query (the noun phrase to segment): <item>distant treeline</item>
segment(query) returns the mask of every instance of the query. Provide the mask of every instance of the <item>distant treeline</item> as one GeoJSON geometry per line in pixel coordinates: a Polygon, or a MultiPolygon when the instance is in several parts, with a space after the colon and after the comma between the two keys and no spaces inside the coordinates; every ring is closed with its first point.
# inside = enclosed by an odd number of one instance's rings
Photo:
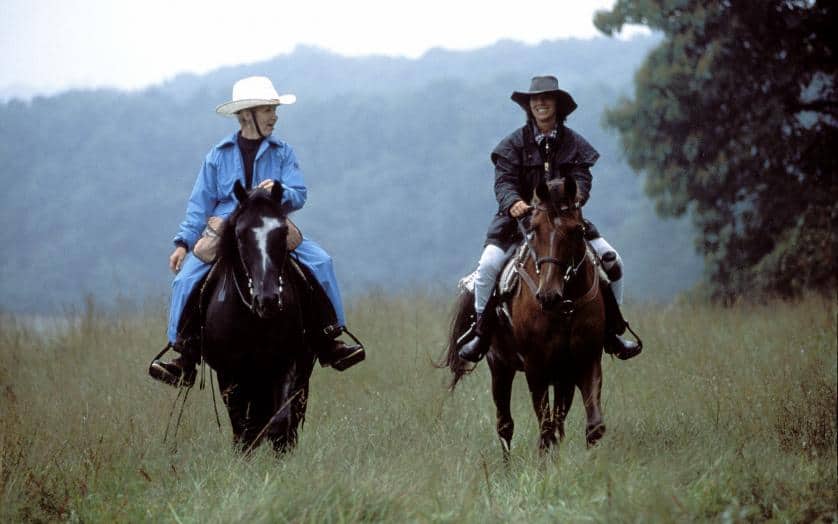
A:
{"type": "Polygon", "coordinates": [[[236,125],[214,114],[214,106],[229,99],[232,82],[249,74],[267,74],[282,92],[297,93],[298,104],[280,109],[278,131],[297,150],[309,189],[309,202],[294,220],[333,255],[346,295],[375,288],[395,292],[416,288],[452,289],[457,279],[475,266],[489,219],[496,209],[492,190],[493,172],[488,155],[498,140],[523,123],[523,112],[508,98],[512,90],[526,88],[533,74],[555,73],[580,105],[567,124],[585,136],[603,155],[594,169],[593,197],[584,211],[625,258],[629,300],[666,300],[697,282],[702,262],[693,249],[692,228],[684,221],[661,221],[642,192],[642,181],[626,165],[614,135],[601,128],[602,112],[629,91],[632,73],[657,40],[651,37],[632,40],[555,41],[533,46],[504,42],[473,52],[432,51],[417,60],[374,57],[349,59],[307,47],[263,63],[219,70],[204,76],[185,76],[141,92],[77,91],[0,105],[0,175],[2,179],[0,308],[19,311],[48,311],[62,305],[78,303],[87,292],[104,304],[165,294],[170,280],[165,263],[197,171],[207,150],[236,125]]]}

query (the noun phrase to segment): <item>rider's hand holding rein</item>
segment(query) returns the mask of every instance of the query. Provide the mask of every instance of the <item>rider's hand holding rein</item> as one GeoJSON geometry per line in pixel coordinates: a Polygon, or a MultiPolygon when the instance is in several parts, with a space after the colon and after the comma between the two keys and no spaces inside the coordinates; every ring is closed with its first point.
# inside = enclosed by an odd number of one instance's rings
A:
{"type": "Polygon", "coordinates": [[[267,179],[263,181],[256,187],[263,189],[264,189],[270,192],[274,184],[274,180],[272,179],[267,179]]]}
{"type": "Polygon", "coordinates": [[[511,206],[509,210],[509,214],[514,218],[519,218],[531,211],[532,207],[522,200],[519,200],[511,206]]]}
{"type": "MultiPolygon", "coordinates": [[[[180,271],[184,259],[187,253],[187,249],[183,246],[178,245],[170,255],[169,260],[169,267],[172,272],[176,274],[180,271]]],[[[273,179],[268,179],[261,182],[257,187],[270,191],[274,184],[275,183],[273,179]]]]}

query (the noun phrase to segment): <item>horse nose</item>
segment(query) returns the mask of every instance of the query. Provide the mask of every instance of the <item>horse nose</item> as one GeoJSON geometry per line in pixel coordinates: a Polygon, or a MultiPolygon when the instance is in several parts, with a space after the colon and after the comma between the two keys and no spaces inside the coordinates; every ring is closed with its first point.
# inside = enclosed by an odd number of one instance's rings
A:
{"type": "Polygon", "coordinates": [[[274,313],[277,309],[279,299],[278,294],[270,294],[272,295],[256,296],[254,298],[254,309],[259,316],[265,316],[274,313]]]}

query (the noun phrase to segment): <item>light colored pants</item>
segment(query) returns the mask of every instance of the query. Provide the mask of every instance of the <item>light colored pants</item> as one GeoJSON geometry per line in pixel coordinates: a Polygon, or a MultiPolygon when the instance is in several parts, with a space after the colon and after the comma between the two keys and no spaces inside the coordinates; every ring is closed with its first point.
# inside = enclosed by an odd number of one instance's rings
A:
{"type": "Polygon", "coordinates": [[[485,245],[485,247],[478,263],[477,271],[474,283],[475,307],[475,311],[479,314],[483,312],[488,301],[491,296],[499,274],[506,262],[518,246],[514,245],[506,251],[492,244],[485,245]]]}
{"type": "Polygon", "coordinates": [[[602,262],[607,273],[612,274],[612,269],[616,269],[620,278],[612,281],[610,285],[618,304],[622,304],[623,298],[623,289],[622,280],[623,264],[619,253],[601,236],[589,242],[600,261],[608,252],[612,252],[616,255],[616,259],[610,263],[602,262]]]}
{"type": "MultiPolygon", "coordinates": [[[[345,326],[345,316],[341,297],[332,259],[325,250],[312,240],[304,238],[302,242],[291,254],[297,260],[311,271],[322,287],[330,300],[336,313],[337,321],[340,326],[345,326]]],[[[186,301],[194,287],[207,273],[212,266],[201,261],[189,253],[186,257],[180,271],[175,277],[172,283],[172,293],[167,332],[167,336],[170,343],[174,343],[177,335],[177,329],[186,301]]]]}

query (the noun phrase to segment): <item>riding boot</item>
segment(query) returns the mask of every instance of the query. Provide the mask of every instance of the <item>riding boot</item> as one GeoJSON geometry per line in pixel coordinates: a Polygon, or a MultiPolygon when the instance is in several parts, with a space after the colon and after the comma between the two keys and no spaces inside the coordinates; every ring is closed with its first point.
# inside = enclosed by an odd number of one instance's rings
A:
{"type": "MultiPolygon", "coordinates": [[[[168,362],[159,359],[154,359],[149,368],[149,375],[153,378],[162,382],[176,387],[180,386],[187,387],[193,387],[197,373],[196,365],[197,361],[186,355],[189,354],[185,352],[168,362]]],[[[174,344],[170,344],[163,350],[173,349],[177,350],[177,342],[174,344]]]]}
{"type": "Polygon", "coordinates": [[[458,354],[461,359],[476,363],[488,352],[492,337],[492,318],[491,309],[489,307],[482,313],[478,313],[471,330],[473,334],[472,338],[463,344],[459,349],[458,354]]]}
{"type": "Polygon", "coordinates": [[[194,384],[197,373],[196,367],[200,360],[200,339],[201,321],[199,308],[200,292],[200,284],[191,293],[186,302],[181,318],[177,335],[175,342],[167,345],[160,354],[152,362],[149,368],[149,374],[157,380],[173,386],[179,386],[190,387],[194,384]],[[169,362],[164,361],[160,358],[169,348],[180,354],[169,362]]]}
{"type": "Polygon", "coordinates": [[[331,367],[339,371],[343,371],[365,359],[365,350],[363,346],[345,327],[338,324],[337,316],[330,299],[312,273],[304,265],[299,265],[306,278],[310,291],[306,317],[307,331],[312,334],[311,345],[322,367],[331,367]],[[348,345],[337,338],[345,331],[357,344],[348,345]]]}
{"type": "Polygon", "coordinates": [[[322,367],[331,367],[339,371],[342,371],[349,368],[365,359],[365,349],[361,343],[350,345],[336,338],[346,330],[343,326],[332,325],[320,331],[313,342],[314,350],[322,367]]]}
{"type": "Polygon", "coordinates": [[[636,356],[642,351],[642,343],[628,340],[620,336],[624,333],[628,324],[623,317],[621,312],[613,290],[608,282],[602,282],[601,289],[605,302],[606,319],[604,349],[606,353],[615,355],[622,360],[627,360],[636,356]]]}

